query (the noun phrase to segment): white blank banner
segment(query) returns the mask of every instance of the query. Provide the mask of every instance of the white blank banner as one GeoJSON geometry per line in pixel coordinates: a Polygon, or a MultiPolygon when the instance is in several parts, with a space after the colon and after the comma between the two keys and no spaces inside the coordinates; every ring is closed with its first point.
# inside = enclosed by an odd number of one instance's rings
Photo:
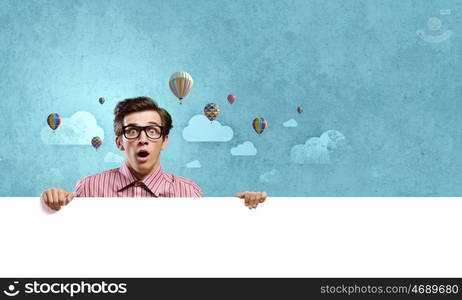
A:
{"type": "Polygon", "coordinates": [[[57,213],[46,213],[38,198],[0,198],[1,245],[0,250],[0,277],[396,277],[462,277],[462,243],[461,239],[462,219],[462,199],[456,198],[269,198],[255,210],[248,210],[239,198],[167,199],[101,198],[77,198],[57,213]]]}

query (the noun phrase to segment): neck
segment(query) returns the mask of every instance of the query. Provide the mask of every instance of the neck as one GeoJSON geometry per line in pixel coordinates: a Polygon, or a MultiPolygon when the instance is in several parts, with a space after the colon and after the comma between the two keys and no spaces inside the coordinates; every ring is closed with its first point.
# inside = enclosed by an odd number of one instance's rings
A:
{"type": "Polygon", "coordinates": [[[155,172],[160,168],[160,164],[158,163],[155,164],[152,169],[144,172],[142,171],[138,171],[131,167],[130,164],[127,163],[127,165],[130,170],[135,177],[139,180],[143,180],[151,174],[155,172]]]}

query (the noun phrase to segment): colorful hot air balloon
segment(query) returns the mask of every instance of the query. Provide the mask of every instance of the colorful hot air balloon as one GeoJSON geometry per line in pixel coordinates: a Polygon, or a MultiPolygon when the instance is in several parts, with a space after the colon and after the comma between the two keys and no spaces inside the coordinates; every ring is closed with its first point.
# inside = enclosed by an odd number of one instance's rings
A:
{"type": "Polygon", "coordinates": [[[99,99],[99,103],[102,104],[105,102],[105,98],[101,97],[99,99]]]}
{"type": "Polygon", "coordinates": [[[211,121],[212,121],[220,114],[220,110],[217,104],[213,103],[208,103],[204,108],[204,115],[211,121]]]}
{"type": "Polygon", "coordinates": [[[300,115],[303,111],[303,107],[302,106],[298,106],[297,109],[297,111],[300,115]]]}
{"type": "Polygon", "coordinates": [[[231,94],[229,95],[228,95],[227,99],[230,104],[233,104],[235,102],[236,98],[236,96],[232,94],[231,94]]]}
{"type": "Polygon", "coordinates": [[[47,118],[47,123],[49,126],[53,131],[53,132],[58,128],[61,123],[61,118],[59,114],[55,113],[51,113],[47,118]]]}
{"type": "Polygon", "coordinates": [[[253,128],[257,134],[261,134],[265,131],[267,127],[267,123],[265,119],[260,117],[258,117],[254,119],[252,124],[253,128]]]}
{"type": "Polygon", "coordinates": [[[176,72],[170,76],[169,85],[172,92],[180,101],[180,105],[182,103],[181,100],[189,95],[192,89],[193,85],[193,81],[192,77],[189,73],[185,72],[176,72]]]}
{"type": "Polygon", "coordinates": [[[98,148],[102,145],[102,141],[100,137],[96,136],[92,138],[91,143],[93,147],[97,150],[97,148],[98,148]]]}

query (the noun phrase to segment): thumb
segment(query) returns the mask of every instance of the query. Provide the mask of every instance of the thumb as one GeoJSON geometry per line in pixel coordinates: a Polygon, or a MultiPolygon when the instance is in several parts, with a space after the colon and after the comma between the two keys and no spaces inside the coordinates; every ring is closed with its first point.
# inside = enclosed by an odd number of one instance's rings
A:
{"type": "Polygon", "coordinates": [[[240,198],[244,198],[247,192],[248,194],[248,191],[247,191],[244,192],[236,193],[236,197],[240,198]]]}
{"type": "Polygon", "coordinates": [[[266,192],[262,192],[261,195],[261,200],[260,198],[259,202],[262,203],[266,200],[267,196],[267,193],[266,192]]]}
{"type": "Polygon", "coordinates": [[[72,193],[68,193],[66,196],[66,204],[67,204],[72,201],[72,200],[76,195],[72,193]]]}

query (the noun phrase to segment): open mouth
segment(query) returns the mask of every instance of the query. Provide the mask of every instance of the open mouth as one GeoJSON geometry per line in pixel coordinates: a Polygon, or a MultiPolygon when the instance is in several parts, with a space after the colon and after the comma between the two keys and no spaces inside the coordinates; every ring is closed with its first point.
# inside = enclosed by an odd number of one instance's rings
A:
{"type": "Polygon", "coordinates": [[[137,155],[139,157],[144,158],[148,156],[149,154],[149,152],[142,150],[138,152],[137,155]]]}

